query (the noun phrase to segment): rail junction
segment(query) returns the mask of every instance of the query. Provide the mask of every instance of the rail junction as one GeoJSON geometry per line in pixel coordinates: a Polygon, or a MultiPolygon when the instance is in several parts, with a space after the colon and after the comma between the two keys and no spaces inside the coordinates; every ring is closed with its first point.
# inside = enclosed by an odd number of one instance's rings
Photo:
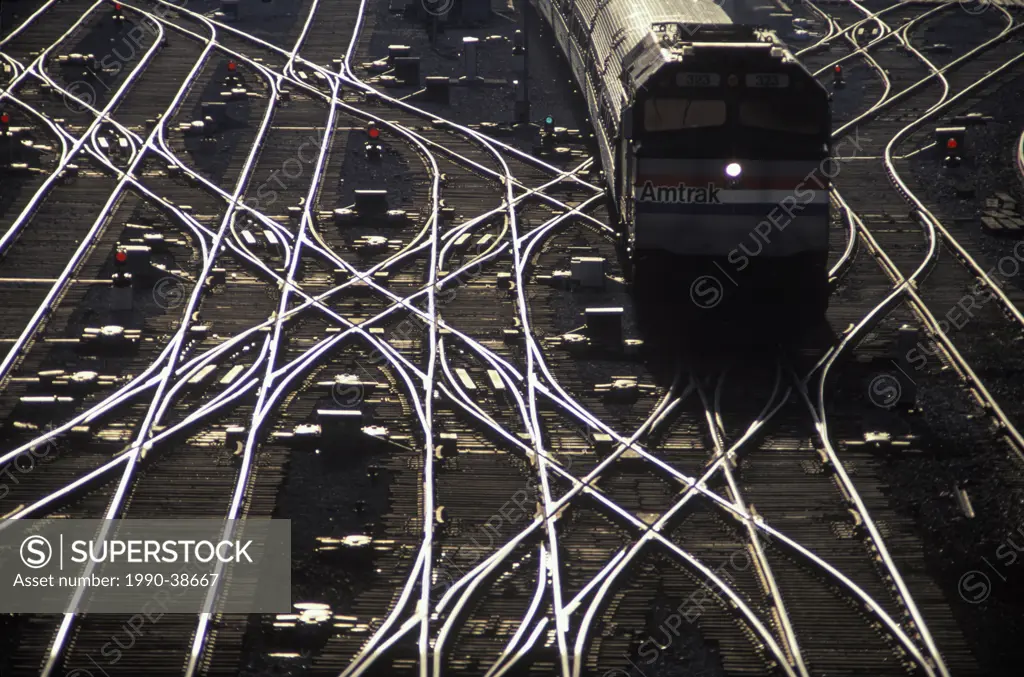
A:
{"type": "Polygon", "coordinates": [[[255,675],[274,674],[530,676],[697,675],[989,675],[1017,658],[1024,574],[982,568],[1023,523],[1024,395],[1021,384],[1024,139],[1022,12],[1020,3],[825,1],[746,9],[793,33],[793,52],[835,93],[830,332],[793,348],[655,355],[631,299],[593,139],[551,35],[535,26],[523,45],[523,8],[496,10],[491,24],[438,31],[437,14],[395,2],[303,0],[275,21],[227,17],[218,2],[19,0],[4,8],[0,46],[0,179],[0,411],[0,517],[35,518],[281,517],[294,524],[293,612],[275,617],[225,615],[167,616],[131,635],[120,615],[0,616],[0,675],[255,675]],[[990,588],[982,598],[966,577],[983,571],[990,588]],[[952,146],[935,128],[965,128],[952,146]]]}

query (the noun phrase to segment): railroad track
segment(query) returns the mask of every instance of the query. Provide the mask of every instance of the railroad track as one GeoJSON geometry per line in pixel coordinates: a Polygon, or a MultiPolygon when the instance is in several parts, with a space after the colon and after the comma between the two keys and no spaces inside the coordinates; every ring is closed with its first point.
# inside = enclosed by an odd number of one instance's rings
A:
{"type": "MultiPolygon", "coordinates": [[[[899,176],[907,174],[901,171],[906,165],[906,159],[896,155],[900,146],[922,122],[936,118],[935,113],[950,107],[944,104],[934,112],[930,105],[952,99],[952,103],[965,102],[967,95],[962,93],[965,88],[974,96],[981,98],[980,87],[973,86],[978,79],[985,81],[984,88],[999,81],[999,76],[1016,63],[1012,47],[1001,52],[1001,42],[997,40],[989,53],[973,51],[959,58],[950,57],[945,65],[966,62],[966,75],[956,76],[957,71],[952,68],[947,82],[938,90],[933,86],[914,85],[913,94],[902,103],[901,110],[908,106],[917,110],[906,117],[901,124],[892,123],[881,136],[885,141],[885,169],[900,193],[881,191],[876,180],[869,179],[866,173],[857,174],[858,158],[843,163],[843,175],[838,182],[842,205],[865,241],[869,252],[879,261],[889,277],[889,283],[880,283],[877,274],[869,260],[862,265],[853,267],[850,273],[850,297],[857,305],[856,316],[879,301],[872,311],[877,316],[869,322],[861,322],[848,331],[844,343],[852,349],[870,327],[874,337],[858,346],[858,351],[864,353],[863,358],[881,357],[890,378],[895,374],[907,387],[916,387],[914,379],[938,392],[951,388],[948,379],[931,379],[918,370],[910,374],[899,374],[901,360],[906,364],[905,348],[885,345],[888,337],[890,344],[896,344],[896,329],[905,323],[911,326],[919,325],[943,345],[945,352],[936,361],[953,367],[955,373],[977,393],[978,401],[1002,423],[997,424],[1000,431],[1010,431],[1008,436],[992,435],[992,429],[981,425],[976,434],[990,445],[998,458],[1008,442],[1010,452],[1017,453],[1019,441],[1012,441],[1015,429],[1007,419],[1005,413],[994,400],[971,365],[986,364],[986,358],[977,352],[970,353],[971,348],[980,344],[966,336],[958,336],[957,345],[963,349],[964,342],[971,346],[962,353],[950,343],[951,338],[944,335],[934,312],[936,308],[951,303],[955,306],[961,298],[947,299],[928,308],[928,303],[921,300],[922,296],[928,298],[930,289],[932,299],[943,290],[956,289],[966,284],[971,285],[970,273],[979,267],[970,255],[962,256],[963,267],[943,260],[937,246],[937,238],[959,253],[964,253],[959,243],[938,224],[942,214],[936,210],[930,211],[899,176]],[[860,205],[871,205],[860,213],[856,212],[852,198],[848,209],[844,197],[848,194],[860,199],[860,205]],[[938,92],[932,103],[913,103],[926,92],[938,92]],[[909,302],[909,308],[893,307],[902,295],[905,291],[909,302]],[[900,213],[907,203],[899,204],[904,199],[911,204],[911,216],[909,220],[900,213]],[[933,286],[933,280],[939,280],[942,275],[960,275],[954,283],[948,279],[933,286]],[[914,285],[901,288],[911,269],[916,280],[914,285]],[[890,293],[890,284],[898,284],[896,295],[890,293]],[[915,239],[908,235],[915,230],[919,236],[915,239]],[[867,224],[872,218],[876,221],[874,228],[867,224]],[[846,172],[847,166],[853,167],[854,172],[846,172]],[[918,284],[922,294],[917,295],[918,284]],[[898,261],[907,262],[901,266],[898,261]]],[[[922,427],[912,420],[891,418],[873,429],[866,429],[859,421],[855,422],[844,413],[855,409],[837,393],[833,397],[837,439],[878,439],[879,430],[883,432],[884,445],[891,440],[915,449],[921,443],[911,431],[922,427]]],[[[885,464],[898,475],[901,468],[916,465],[905,457],[885,464]]],[[[958,493],[964,480],[941,473],[945,477],[939,482],[949,482],[954,496],[958,493]]],[[[820,414],[823,422],[825,410],[825,379],[823,375],[819,388],[820,414]]],[[[946,513],[970,511],[962,501],[959,506],[941,506],[946,513]]],[[[992,482],[992,477],[985,471],[977,474],[979,487],[992,482]]],[[[1012,463],[999,471],[1010,483],[1015,472],[1012,463]]],[[[984,380],[998,379],[998,373],[986,369],[984,380]]],[[[841,381],[847,380],[850,369],[845,367],[836,378],[841,381]]],[[[1005,14],[1009,30],[1015,26],[1014,17],[1005,14]]],[[[880,73],[880,80],[889,86],[888,72],[880,73]]],[[[919,148],[926,144],[918,136],[913,145],[919,148]]],[[[978,325],[967,329],[965,333],[978,328],[985,322],[979,318],[978,325]]],[[[973,620],[985,623],[983,615],[975,614],[973,620]]],[[[928,448],[930,442],[924,442],[924,451],[931,458],[928,448]]],[[[1004,318],[998,326],[1005,331],[1007,327],[1004,318]]],[[[978,286],[982,287],[992,281],[982,279],[978,286]]],[[[954,652],[957,642],[946,643],[954,652]]],[[[889,65],[880,59],[876,67],[889,65]]],[[[916,55],[925,61],[925,57],[918,51],[916,55]]],[[[954,586],[947,583],[946,588],[952,590],[954,586]]],[[[935,501],[928,502],[939,507],[935,501]]],[[[933,484],[932,490],[939,493],[933,484]]],[[[965,107],[958,110],[970,110],[965,107]]]]}
{"type": "MultiPolygon", "coordinates": [[[[184,9],[158,16],[167,3],[125,3],[127,14],[149,18],[166,39],[109,100],[100,96],[59,124],[39,91],[3,90],[63,148],[51,172],[87,155],[95,192],[117,202],[89,219],[74,267],[63,249],[51,254],[58,310],[44,325],[29,314],[5,364],[7,400],[48,384],[31,378],[63,353],[34,336],[67,337],[82,327],[74,307],[90,304],[83,280],[110,276],[119,224],[139,221],[169,241],[163,253],[166,312],[145,316],[145,349],[118,364],[133,380],[105,384],[49,432],[31,428],[10,437],[3,463],[35,444],[63,444],[86,419],[104,433],[73,454],[61,453],[11,497],[12,516],[127,516],[271,516],[281,507],[302,526],[297,542],[307,555],[293,581],[301,600],[327,604],[327,611],[277,625],[224,615],[176,618],[141,638],[116,671],[158,670],[159,674],[236,674],[246,638],[259,637],[258,668],[297,666],[346,674],[511,674],[621,674],[686,599],[709,588],[715,601],[698,613],[700,631],[657,651],[664,662],[699,661],[710,671],[793,674],[887,669],[898,656],[901,669],[926,674],[971,671],[971,662],[928,577],[899,573],[917,562],[911,528],[877,492],[861,497],[827,432],[824,386],[827,373],[857,329],[817,362],[821,382],[795,376],[775,355],[744,366],[744,393],[729,399],[723,364],[695,374],[622,356],[620,348],[602,352],[598,326],[582,327],[581,310],[627,300],[598,180],[579,154],[547,163],[531,156],[521,138],[506,143],[370,86],[357,64],[374,59],[362,35],[380,16],[351,0],[336,8],[311,2],[278,46],[184,9]],[[218,153],[182,131],[229,76],[242,78],[247,103],[238,128],[212,134],[218,153]],[[347,438],[352,453],[338,458],[336,438],[298,433],[324,403],[372,410],[373,424],[347,438]],[[387,187],[389,207],[406,211],[391,227],[348,225],[360,190],[387,187]],[[379,543],[370,561],[315,552],[329,514],[331,538],[366,533],[379,543]],[[565,290],[566,254],[603,258],[603,289],[565,290]],[[259,193],[306,141],[300,176],[276,187],[272,203],[259,193]],[[367,159],[359,141],[371,120],[384,131],[382,160],[367,159]],[[131,151],[118,159],[104,153],[99,134],[124,137],[131,151]],[[860,651],[856,666],[832,649],[844,639],[860,651]],[[337,34],[351,37],[345,56],[333,64],[337,34]],[[806,502],[814,502],[814,520],[795,519],[806,502]],[[901,556],[894,562],[883,545],[892,537],[901,556]],[[740,554],[747,566],[715,569],[740,554]]],[[[125,618],[69,615],[23,623],[13,668],[26,675],[84,669],[125,618]]],[[[47,250],[45,225],[56,220],[63,201],[88,204],[81,173],[70,191],[59,185],[35,208],[42,181],[27,182],[17,197],[27,215],[11,250],[19,276],[47,250]]],[[[24,78],[85,104],[66,78],[47,78],[43,71],[24,78]]],[[[886,481],[869,455],[852,457],[872,488],[886,481]]],[[[835,263],[837,276],[856,271],[854,239],[835,263]]],[[[10,53],[10,63],[27,64],[34,48],[10,53]]],[[[870,316],[884,308],[875,300],[855,311],[870,316]]],[[[851,208],[850,233],[868,230],[851,208]]],[[[909,61],[899,77],[916,83],[909,61]]],[[[21,33],[43,30],[31,19],[21,33]]]]}

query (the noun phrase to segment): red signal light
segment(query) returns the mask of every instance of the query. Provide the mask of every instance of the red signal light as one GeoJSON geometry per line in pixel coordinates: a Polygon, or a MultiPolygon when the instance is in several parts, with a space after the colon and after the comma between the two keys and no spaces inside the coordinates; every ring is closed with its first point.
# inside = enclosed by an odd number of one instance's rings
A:
{"type": "Polygon", "coordinates": [[[367,128],[367,133],[370,139],[378,139],[380,135],[380,131],[376,126],[371,126],[367,128]]]}
{"type": "Polygon", "coordinates": [[[114,9],[118,11],[121,11],[122,9],[122,5],[119,3],[115,3],[114,5],[114,9]]]}
{"type": "Polygon", "coordinates": [[[836,65],[834,69],[834,72],[837,74],[841,74],[842,72],[842,68],[840,65],[836,65]]]}
{"type": "Polygon", "coordinates": [[[229,61],[227,65],[228,70],[231,71],[235,71],[237,67],[237,64],[233,61],[229,61]]]}
{"type": "Polygon", "coordinates": [[[957,143],[956,139],[952,138],[951,138],[947,140],[946,147],[949,149],[956,149],[958,144],[957,143]]]}
{"type": "Polygon", "coordinates": [[[0,114],[0,123],[7,124],[10,122],[10,116],[6,113],[2,113],[4,114],[0,114]]]}
{"type": "Polygon", "coordinates": [[[126,262],[128,257],[127,252],[123,250],[118,250],[115,255],[115,259],[117,263],[122,264],[126,262]]]}

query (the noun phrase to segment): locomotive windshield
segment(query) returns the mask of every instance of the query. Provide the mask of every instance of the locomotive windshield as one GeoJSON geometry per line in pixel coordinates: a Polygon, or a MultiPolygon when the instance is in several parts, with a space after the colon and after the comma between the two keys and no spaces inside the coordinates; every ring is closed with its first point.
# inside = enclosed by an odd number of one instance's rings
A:
{"type": "Polygon", "coordinates": [[[714,127],[724,125],[727,119],[727,107],[725,101],[676,98],[655,98],[646,101],[644,107],[644,128],[650,132],[660,132],[703,127],[714,127]]]}
{"type": "Polygon", "coordinates": [[[804,101],[796,100],[792,97],[773,97],[769,98],[751,98],[740,101],[738,112],[738,124],[744,127],[754,128],[801,135],[817,135],[822,133],[823,113],[814,106],[809,105],[804,101]]]}

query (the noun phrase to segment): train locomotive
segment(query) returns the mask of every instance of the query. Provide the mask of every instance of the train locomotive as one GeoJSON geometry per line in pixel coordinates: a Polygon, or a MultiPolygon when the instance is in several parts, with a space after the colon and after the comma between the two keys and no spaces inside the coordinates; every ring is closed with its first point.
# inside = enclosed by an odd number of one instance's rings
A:
{"type": "Polygon", "coordinates": [[[614,198],[635,289],[642,295],[691,300],[701,309],[756,300],[821,317],[830,297],[827,270],[830,216],[829,184],[831,117],[830,95],[769,30],[733,23],[719,5],[709,0],[532,0],[551,28],[586,100],[609,187],[614,198]]]}

